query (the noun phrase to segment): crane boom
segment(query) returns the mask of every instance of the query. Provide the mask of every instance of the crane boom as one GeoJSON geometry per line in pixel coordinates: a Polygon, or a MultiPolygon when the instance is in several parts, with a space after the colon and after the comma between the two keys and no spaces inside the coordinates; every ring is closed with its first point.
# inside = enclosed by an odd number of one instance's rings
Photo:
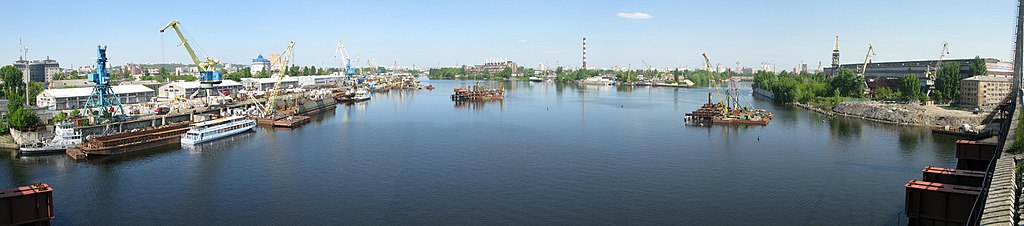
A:
{"type": "Polygon", "coordinates": [[[865,91],[864,89],[865,94],[869,93],[870,91],[867,84],[866,72],[866,68],[871,58],[871,56],[875,55],[873,48],[873,45],[869,43],[869,47],[865,57],[865,59],[861,68],[861,70],[860,75],[863,80],[864,84],[865,91]]]}
{"type": "Polygon", "coordinates": [[[266,105],[264,107],[263,112],[264,116],[271,116],[275,111],[275,103],[279,92],[282,79],[286,76],[288,68],[288,63],[292,57],[295,41],[291,41],[284,52],[279,60],[283,67],[281,72],[282,73],[278,75],[273,87],[270,91],[266,105]]]}
{"type": "Polygon", "coordinates": [[[189,43],[186,37],[184,36],[179,27],[180,22],[177,20],[173,20],[160,31],[161,33],[165,32],[169,28],[173,28],[181,41],[181,45],[183,45],[186,49],[194,63],[195,63],[200,71],[210,71],[211,67],[215,65],[219,64],[219,62],[211,58],[207,57],[205,62],[201,61],[200,60],[189,43]]]}
{"type": "Polygon", "coordinates": [[[187,39],[183,34],[179,26],[180,22],[177,20],[173,20],[159,31],[163,33],[169,28],[173,28],[181,41],[181,45],[185,47],[189,55],[200,72],[200,76],[201,87],[206,89],[213,88],[213,84],[217,84],[221,83],[221,73],[213,71],[213,67],[220,62],[207,56],[204,61],[201,61],[189,43],[187,39]]]}
{"type": "Polygon", "coordinates": [[[714,74],[713,70],[710,65],[710,61],[706,53],[702,53],[702,55],[705,61],[706,70],[707,70],[710,76],[710,80],[715,91],[716,98],[717,96],[718,98],[720,106],[723,102],[722,101],[721,95],[718,88],[717,83],[715,80],[714,74]]]}

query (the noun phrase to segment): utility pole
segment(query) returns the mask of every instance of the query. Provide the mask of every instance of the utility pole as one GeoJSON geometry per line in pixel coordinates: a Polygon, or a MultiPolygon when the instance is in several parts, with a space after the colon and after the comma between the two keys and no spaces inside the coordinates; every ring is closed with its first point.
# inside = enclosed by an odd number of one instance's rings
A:
{"type": "Polygon", "coordinates": [[[21,50],[23,55],[22,60],[25,60],[22,62],[26,64],[24,65],[25,69],[25,73],[23,77],[25,81],[25,100],[24,104],[27,108],[29,104],[29,97],[28,99],[29,93],[29,87],[31,71],[31,67],[30,67],[27,59],[27,55],[29,48],[23,46],[21,38],[19,38],[19,49],[21,50]]]}

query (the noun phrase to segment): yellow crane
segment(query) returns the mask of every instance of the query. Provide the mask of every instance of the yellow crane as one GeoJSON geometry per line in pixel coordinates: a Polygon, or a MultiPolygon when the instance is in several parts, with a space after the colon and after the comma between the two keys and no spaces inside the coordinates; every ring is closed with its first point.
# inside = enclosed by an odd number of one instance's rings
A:
{"type": "Polygon", "coordinates": [[[859,75],[863,80],[864,90],[864,94],[868,94],[870,92],[869,88],[867,84],[866,71],[867,66],[871,59],[871,57],[875,55],[873,48],[873,45],[869,43],[869,47],[859,75]]]}
{"type": "Polygon", "coordinates": [[[293,51],[295,43],[295,41],[291,41],[284,52],[281,56],[278,63],[282,64],[282,70],[278,75],[273,87],[270,91],[268,95],[268,99],[266,105],[264,105],[262,113],[264,117],[272,116],[275,112],[275,103],[278,96],[280,92],[280,86],[283,79],[287,74],[288,64],[293,55],[293,51]]]}
{"type": "Polygon", "coordinates": [[[715,95],[719,101],[720,106],[721,105],[723,104],[720,92],[719,91],[715,78],[713,70],[710,65],[710,61],[706,53],[702,53],[702,55],[705,61],[706,70],[707,70],[710,76],[710,81],[715,91],[715,95]]]}
{"type": "Polygon", "coordinates": [[[944,40],[943,44],[942,51],[939,58],[934,67],[929,66],[928,70],[926,71],[927,79],[934,80],[936,77],[938,70],[943,66],[942,63],[943,60],[946,55],[949,54],[948,47],[948,42],[944,40]]]}
{"type": "Polygon", "coordinates": [[[205,89],[213,88],[213,85],[221,83],[221,73],[213,70],[213,67],[220,62],[209,57],[205,57],[205,61],[201,61],[189,43],[188,39],[183,34],[180,27],[180,22],[177,20],[173,20],[159,31],[163,33],[169,28],[173,28],[181,41],[180,45],[184,46],[196,66],[200,72],[200,76],[201,88],[207,88],[205,89]]]}

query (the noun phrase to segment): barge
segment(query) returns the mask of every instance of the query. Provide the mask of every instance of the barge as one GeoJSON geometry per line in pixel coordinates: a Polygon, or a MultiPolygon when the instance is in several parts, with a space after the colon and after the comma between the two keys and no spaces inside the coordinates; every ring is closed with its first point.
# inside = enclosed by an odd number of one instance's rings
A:
{"type": "Polygon", "coordinates": [[[451,98],[454,101],[479,101],[498,100],[502,100],[504,95],[503,90],[497,89],[491,89],[485,88],[480,85],[476,85],[468,88],[455,88],[451,98]]]}
{"type": "Polygon", "coordinates": [[[117,155],[161,146],[179,144],[181,137],[190,129],[188,123],[179,123],[156,128],[149,129],[103,136],[93,137],[82,143],[74,147],[67,149],[66,153],[74,159],[81,159],[93,156],[102,156],[117,155]]]}

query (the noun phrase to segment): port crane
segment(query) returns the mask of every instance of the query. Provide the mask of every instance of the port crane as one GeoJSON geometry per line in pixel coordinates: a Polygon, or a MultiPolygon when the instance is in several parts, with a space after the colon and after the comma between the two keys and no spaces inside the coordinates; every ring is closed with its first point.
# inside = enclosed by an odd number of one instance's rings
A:
{"type": "Polygon", "coordinates": [[[873,49],[873,45],[869,43],[869,47],[859,75],[862,78],[864,87],[864,94],[868,94],[870,91],[867,82],[866,74],[866,69],[868,64],[871,60],[871,57],[875,55],[875,53],[873,49]]]}
{"type": "Polygon", "coordinates": [[[351,67],[351,59],[349,54],[345,48],[343,42],[339,41],[336,48],[335,57],[339,59],[339,64],[345,69],[344,74],[347,76],[352,76],[356,74],[356,70],[351,67]]]}
{"type": "Polygon", "coordinates": [[[94,122],[98,124],[102,122],[106,119],[114,120],[123,119],[126,115],[121,104],[120,100],[114,92],[110,84],[110,74],[105,67],[107,66],[106,47],[97,46],[97,64],[96,72],[88,75],[88,81],[96,84],[93,89],[84,106],[82,112],[94,118],[94,122]],[[90,111],[89,108],[97,108],[97,111],[90,111]],[[120,113],[120,115],[115,115],[115,113],[120,113]]]}
{"type": "Polygon", "coordinates": [[[201,60],[196,54],[189,42],[189,40],[183,35],[179,20],[173,20],[159,31],[163,33],[169,28],[173,28],[181,41],[180,45],[185,47],[189,55],[200,72],[199,81],[200,79],[200,88],[207,89],[207,90],[212,89],[214,85],[221,83],[222,76],[220,72],[214,71],[214,66],[219,64],[220,62],[207,56],[205,60],[201,60]]]}
{"type": "Polygon", "coordinates": [[[927,79],[934,80],[936,76],[939,69],[939,68],[943,67],[942,62],[947,54],[949,54],[948,47],[948,42],[944,40],[943,44],[942,51],[935,66],[933,67],[929,66],[929,68],[926,72],[927,76],[927,79]]]}
{"type": "Polygon", "coordinates": [[[273,87],[270,91],[268,95],[268,99],[261,112],[263,117],[267,117],[272,116],[275,112],[276,100],[280,94],[280,86],[283,79],[287,75],[287,71],[289,67],[287,66],[293,55],[294,46],[296,42],[292,40],[279,59],[279,63],[283,66],[281,72],[276,76],[276,80],[273,87]]]}

